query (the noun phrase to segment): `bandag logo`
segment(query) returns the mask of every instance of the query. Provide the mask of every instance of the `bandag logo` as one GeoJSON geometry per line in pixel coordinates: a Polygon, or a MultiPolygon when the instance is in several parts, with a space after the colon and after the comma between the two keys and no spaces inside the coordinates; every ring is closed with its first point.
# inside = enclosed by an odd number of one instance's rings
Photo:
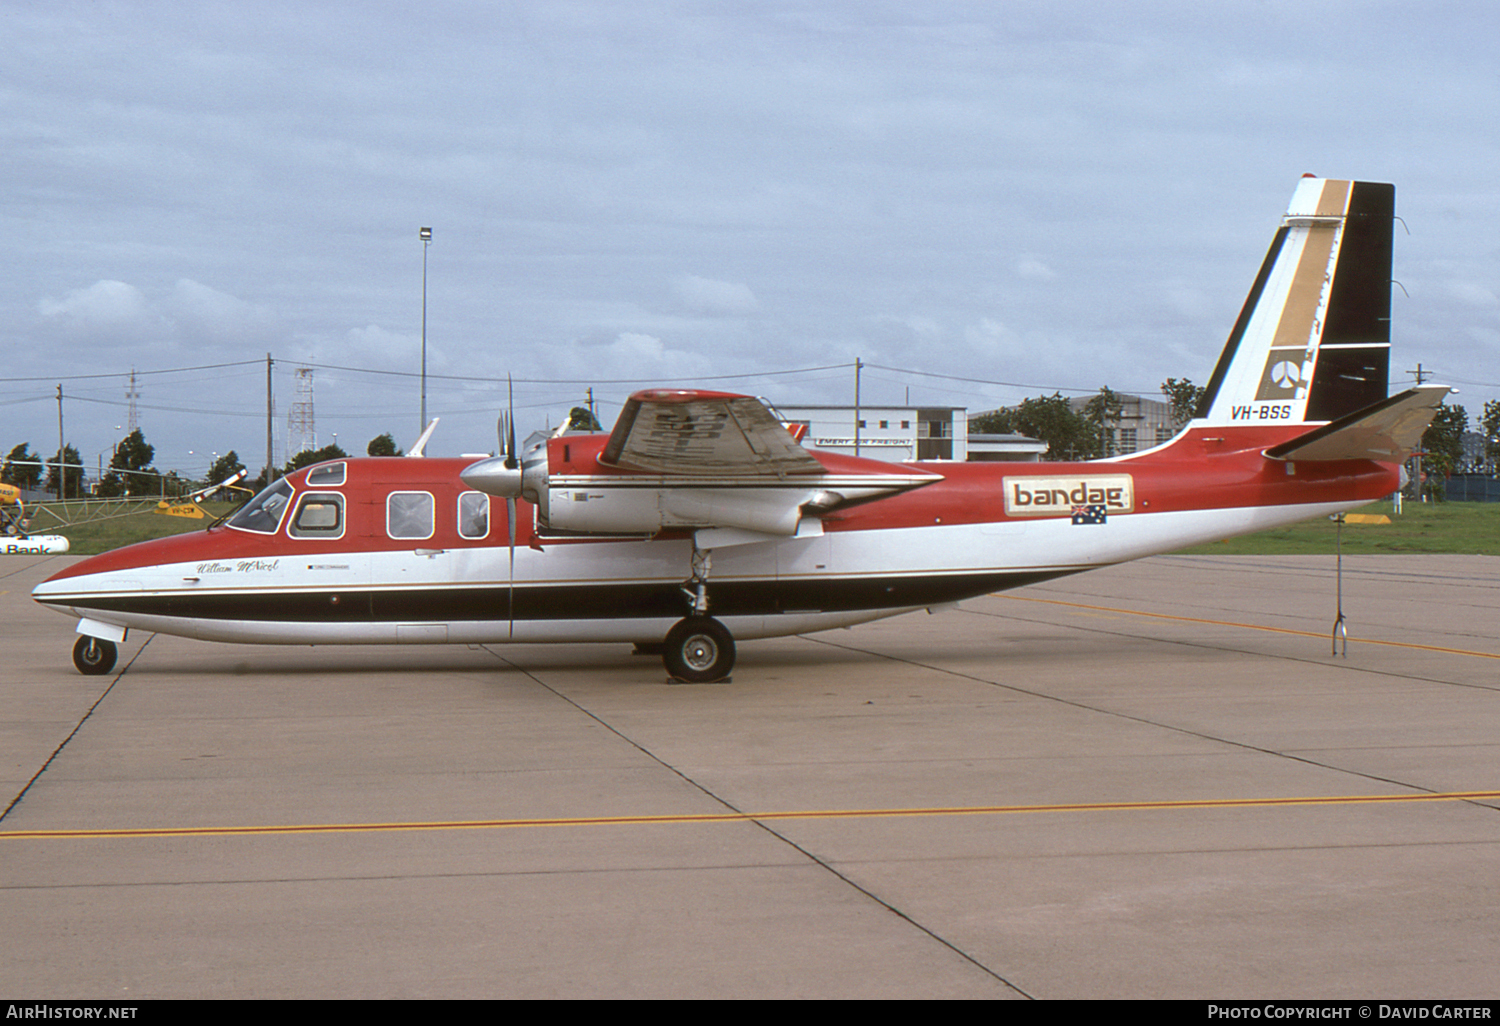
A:
{"type": "Polygon", "coordinates": [[[1114,475],[1062,476],[1008,476],[1003,479],[1006,515],[1011,517],[1034,516],[1062,516],[1072,514],[1077,507],[1102,506],[1107,513],[1124,513],[1134,511],[1133,478],[1127,474],[1114,475]]]}

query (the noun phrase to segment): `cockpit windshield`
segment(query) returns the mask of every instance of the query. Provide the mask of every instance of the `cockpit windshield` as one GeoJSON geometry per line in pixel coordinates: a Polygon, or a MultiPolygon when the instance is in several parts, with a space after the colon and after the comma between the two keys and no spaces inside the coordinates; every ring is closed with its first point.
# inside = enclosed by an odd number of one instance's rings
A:
{"type": "Polygon", "coordinates": [[[288,506],[292,493],[292,487],[283,477],[265,488],[234,514],[227,522],[227,526],[258,533],[269,534],[275,533],[288,506]]]}

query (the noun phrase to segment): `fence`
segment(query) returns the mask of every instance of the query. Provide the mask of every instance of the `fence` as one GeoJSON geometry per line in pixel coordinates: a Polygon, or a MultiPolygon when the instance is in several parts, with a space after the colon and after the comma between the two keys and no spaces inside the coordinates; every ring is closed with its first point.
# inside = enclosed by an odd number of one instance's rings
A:
{"type": "Polygon", "coordinates": [[[1500,477],[1484,474],[1453,474],[1446,479],[1446,500],[1453,501],[1500,502],[1500,477]]]}

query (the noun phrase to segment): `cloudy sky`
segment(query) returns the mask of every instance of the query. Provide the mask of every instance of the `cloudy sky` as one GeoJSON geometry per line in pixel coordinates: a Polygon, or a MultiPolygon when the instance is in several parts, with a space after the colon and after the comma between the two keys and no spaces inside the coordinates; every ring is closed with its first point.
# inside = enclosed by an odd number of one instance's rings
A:
{"type": "Polygon", "coordinates": [[[0,0],[0,140],[6,273],[0,277],[0,456],[18,442],[55,452],[60,383],[69,440],[92,466],[124,431],[128,371],[138,371],[138,419],[162,466],[201,475],[214,453],[234,448],[254,467],[265,459],[265,354],[273,355],[279,461],[298,367],[312,365],[318,440],[355,451],[386,430],[407,446],[418,432],[423,252],[417,228],[433,227],[428,263],[429,413],[443,418],[431,452],[489,450],[509,372],[523,428],[556,420],[592,386],[607,425],[628,393],[652,383],[698,384],[791,402],[852,402],[855,359],[864,360],[864,399],[990,408],[1052,390],[1154,392],[1167,375],[1205,381],[1301,173],[1397,183],[1393,384],[1421,363],[1474,413],[1500,394],[1500,11],[1490,2],[1063,0],[780,2],[776,0],[519,0],[476,3],[0,0]]]}

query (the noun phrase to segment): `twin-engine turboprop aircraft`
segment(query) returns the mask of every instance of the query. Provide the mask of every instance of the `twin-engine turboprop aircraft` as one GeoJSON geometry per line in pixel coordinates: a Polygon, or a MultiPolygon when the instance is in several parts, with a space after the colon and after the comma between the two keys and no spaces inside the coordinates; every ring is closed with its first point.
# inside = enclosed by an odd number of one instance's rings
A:
{"type": "Polygon", "coordinates": [[[873,620],[1358,506],[1399,488],[1402,464],[1448,389],[1422,386],[1387,398],[1393,191],[1391,185],[1306,178],[1301,181],[1209,383],[1198,417],[1164,446],[1118,458],[1078,463],[889,463],[807,450],[755,398],[708,391],[650,390],[632,395],[609,435],[561,435],[518,459],[512,430],[505,455],[484,459],[346,459],[302,469],[268,486],[220,527],[116,550],[72,565],[34,588],[34,599],[79,619],[74,662],[83,673],[109,673],[129,629],[211,640],[284,644],[626,642],[661,650],[671,676],[692,682],[724,679],[735,662],[735,640],[799,634],[873,620]]]}

